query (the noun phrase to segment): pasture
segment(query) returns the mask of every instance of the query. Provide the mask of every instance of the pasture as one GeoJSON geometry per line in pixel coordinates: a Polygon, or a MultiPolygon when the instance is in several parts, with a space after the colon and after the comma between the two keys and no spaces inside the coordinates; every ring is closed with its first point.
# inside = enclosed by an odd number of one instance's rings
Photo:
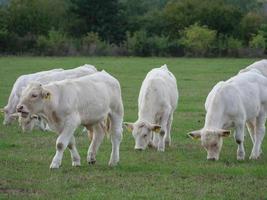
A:
{"type": "Polygon", "coordinates": [[[163,153],[158,152],[154,149],[138,152],[134,151],[134,140],[131,134],[124,130],[123,140],[121,144],[119,165],[113,168],[107,166],[111,150],[111,141],[105,138],[99,150],[96,164],[89,166],[86,161],[86,156],[89,143],[87,135],[81,133],[81,129],[76,131],[77,147],[81,157],[81,167],[75,169],[71,165],[70,151],[65,151],[62,166],[59,170],[49,170],[49,165],[55,153],[56,134],[51,132],[34,131],[30,133],[22,133],[17,124],[6,127],[2,125],[3,115],[0,116],[0,199],[267,199],[267,138],[263,144],[263,155],[258,161],[252,161],[248,159],[252,146],[250,138],[246,133],[245,143],[246,157],[245,161],[236,161],[236,154],[237,146],[232,135],[224,140],[224,143],[219,162],[207,162],[206,157],[206,152],[201,146],[199,141],[192,140],[185,134],[192,130],[198,129],[203,126],[205,114],[204,107],[205,99],[212,86],[220,80],[225,80],[237,73],[237,72],[257,59],[206,59],[172,58],[116,58],[108,57],[92,58],[82,57],[54,58],[47,57],[43,58],[33,57],[1,57],[0,62],[0,107],[5,106],[13,84],[19,75],[60,67],[67,69],[87,63],[95,65],[99,70],[104,69],[118,79],[121,84],[125,111],[124,120],[130,122],[137,120],[137,98],[142,81],[149,70],[166,63],[177,79],[180,97],[177,109],[174,116],[172,131],[172,145],[163,153]]]}

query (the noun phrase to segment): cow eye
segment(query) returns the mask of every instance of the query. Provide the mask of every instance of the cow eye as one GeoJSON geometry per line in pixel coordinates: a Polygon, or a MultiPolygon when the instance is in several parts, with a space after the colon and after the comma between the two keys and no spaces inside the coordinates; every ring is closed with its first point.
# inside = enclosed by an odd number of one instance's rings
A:
{"type": "Polygon", "coordinates": [[[36,94],[32,94],[31,96],[32,98],[36,98],[38,96],[36,94]]]}
{"type": "Polygon", "coordinates": [[[217,147],[217,143],[215,143],[211,146],[213,147],[217,147]]]}
{"type": "Polygon", "coordinates": [[[146,138],[147,136],[147,134],[143,134],[145,135],[142,137],[146,138]]]}

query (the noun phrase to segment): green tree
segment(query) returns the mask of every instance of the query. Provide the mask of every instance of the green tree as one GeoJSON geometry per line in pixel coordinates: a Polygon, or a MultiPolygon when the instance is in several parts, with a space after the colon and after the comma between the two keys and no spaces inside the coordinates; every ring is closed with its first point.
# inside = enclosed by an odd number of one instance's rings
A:
{"type": "Polygon", "coordinates": [[[217,30],[218,33],[229,35],[238,35],[239,22],[242,17],[242,15],[238,8],[231,5],[226,4],[221,0],[204,0],[200,1],[196,0],[175,0],[169,2],[166,6],[164,10],[164,14],[167,25],[167,29],[172,37],[178,37],[177,32],[195,23],[198,23],[202,25],[205,25],[212,29],[217,30]]]}
{"type": "Polygon", "coordinates": [[[206,26],[201,26],[197,24],[195,24],[185,28],[185,29],[182,33],[182,37],[180,41],[183,46],[185,47],[187,55],[199,56],[203,56],[207,54],[207,53],[211,48],[216,38],[216,31],[208,29],[206,26]]]}
{"type": "Polygon", "coordinates": [[[76,17],[76,21],[73,26],[75,30],[73,33],[77,36],[85,35],[89,32],[93,32],[98,33],[101,38],[107,41],[112,42],[119,43],[124,39],[126,23],[120,4],[117,0],[71,0],[70,10],[76,17]]]}
{"type": "Polygon", "coordinates": [[[241,32],[243,39],[246,43],[247,44],[253,35],[255,35],[258,31],[258,30],[263,22],[264,21],[262,16],[259,14],[252,12],[248,12],[243,18],[240,23],[241,25],[241,32]]]}

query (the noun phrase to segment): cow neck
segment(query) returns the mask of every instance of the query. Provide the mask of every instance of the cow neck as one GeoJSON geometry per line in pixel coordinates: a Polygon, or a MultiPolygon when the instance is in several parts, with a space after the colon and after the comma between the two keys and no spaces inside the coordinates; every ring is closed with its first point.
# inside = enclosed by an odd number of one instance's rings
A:
{"type": "Polygon", "coordinates": [[[152,123],[156,123],[156,113],[152,112],[154,111],[150,112],[152,110],[146,109],[145,109],[141,112],[139,112],[138,116],[138,120],[141,121],[146,121],[152,123]]]}
{"type": "Polygon", "coordinates": [[[16,112],[16,107],[18,103],[18,99],[19,99],[16,95],[12,93],[12,95],[10,95],[7,106],[7,110],[8,110],[10,114],[11,112],[11,114],[16,112]]]}
{"type": "Polygon", "coordinates": [[[205,124],[204,128],[208,128],[206,129],[213,128],[222,129],[224,124],[224,112],[225,108],[223,102],[221,102],[221,98],[217,95],[216,94],[212,102],[212,105],[208,108],[205,119],[205,124]]]}

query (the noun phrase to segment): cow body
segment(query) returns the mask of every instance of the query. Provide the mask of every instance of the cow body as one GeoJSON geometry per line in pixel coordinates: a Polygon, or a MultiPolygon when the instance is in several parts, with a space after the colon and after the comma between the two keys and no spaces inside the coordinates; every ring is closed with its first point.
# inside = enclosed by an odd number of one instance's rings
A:
{"type": "Polygon", "coordinates": [[[95,73],[95,74],[74,79],[70,79],[51,83],[44,85],[33,83],[31,84],[23,91],[20,103],[17,110],[22,114],[23,117],[28,117],[29,114],[36,114],[44,118],[52,129],[59,134],[56,144],[56,153],[50,166],[50,168],[58,168],[61,164],[63,152],[67,146],[70,149],[72,158],[73,166],[80,165],[80,157],[75,146],[75,139],[73,135],[76,128],[81,124],[85,126],[89,131],[93,126],[95,133],[93,139],[88,151],[88,155],[87,159],[89,163],[95,161],[96,152],[102,140],[104,135],[101,124],[107,116],[110,118],[111,123],[111,131],[112,151],[109,165],[115,165],[119,160],[119,148],[122,136],[123,103],[122,103],[120,85],[118,81],[107,73],[103,71],[95,73]]]}
{"type": "Polygon", "coordinates": [[[267,77],[267,60],[265,59],[255,62],[247,67],[239,71],[241,72],[238,73],[241,73],[253,70],[254,71],[256,72],[257,71],[266,77],[267,77]]]}
{"type": "Polygon", "coordinates": [[[140,91],[138,101],[138,120],[134,123],[125,123],[126,126],[132,130],[133,135],[135,139],[135,149],[143,150],[149,145],[156,147],[160,151],[165,151],[165,143],[170,145],[171,141],[171,137],[170,133],[173,116],[174,111],[177,106],[178,98],[178,91],[175,77],[168,69],[166,65],[159,68],[156,68],[150,71],[143,82],[140,91]]]}
{"type": "Polygon", "coordinates": [[[208,152],[207,159],[218,160],[220,151],[222,146],[222,138],[229,135],[230,131],[226,129],[234,128],[236,144],[238,144],[237,157],[238,160],[243,160],[245,157],[245,153],[243,144],[244,140],[244,131],[246,122],[249,129],[253,130],[253,134],[252,138],[254,143],[250,158],[252,159],[256,159],[260,156],[261,150],[261,145],[265,132],[265,125],[267,110],[267,94],[266,89],[267,85],[267,81],[266,77],[254,70],[250,70],[246,72],[240,73],[227,81],[218,83],[209,94],[206,100],[205,106],[206,110],[205,125],[201,130],[189,133],[190,136],[201,139],[202,144],[208,152]]]}

